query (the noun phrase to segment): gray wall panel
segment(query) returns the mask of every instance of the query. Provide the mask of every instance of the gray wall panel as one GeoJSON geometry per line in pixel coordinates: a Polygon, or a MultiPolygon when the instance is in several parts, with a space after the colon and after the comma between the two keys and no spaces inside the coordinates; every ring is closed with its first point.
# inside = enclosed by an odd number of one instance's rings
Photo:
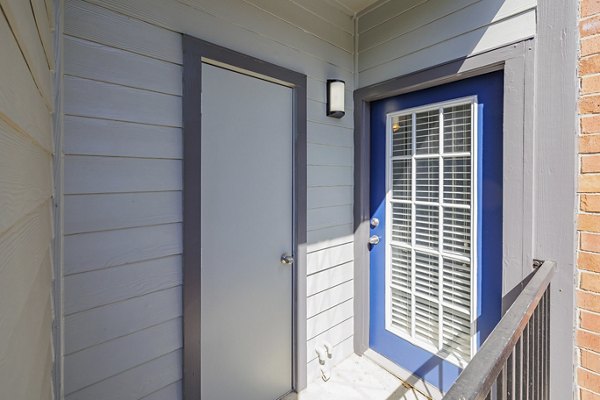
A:
{"type": "MultiPolygon", "coordinates": [[[[353,126],[351,96],[354,87],[353,18],[328,4],[316,13],[320,2],[311,0],[289,1],[288,8],[272,1],[116,0],[65,0],[65,126],[64,130],[65,172],[65,312],[66,378],[69,392],[68,399],[175,399],[181,397],[181,368],[171,358],[172,345],[142,333],[167,320],[181,316],[180,288],[182,156],[181,117],[181,31],[308,75],[308,187],[308,213],[314,216],[309,235],[309,252],[320,252],[314,262],[324,263],[329,252],[331,262],[350,263],[351,234],[353,126]],[[326,79],[346,79],[347,116],[340,120],[325,117],[326,79]],[[123,337],[145,338],[129,350],[132,362],[127,367],[112,357],[103,358],[98,349],[114,349],[123,337]],[[88,373],[86,368],[101,360],[103,372],[88,373]],[[139,357],[149,352],[158,357],[154,362],[139,357]],[[336,247],[343,246],[344,257],[337,256],[336,247]],[[154,367],[155,363],[160,362],[165,371],[154,367]],[[74,357],[85,352],[85,360],[74,357]]],[[[347,281],[350,269],[347,265],[342,273],[313,274],[311,296],[347,281]]],[[[317,329],[324,331],[343,322],[324,318],[317,329]]],[[[351,354],[351,348],[341,346],[336,363],[351,354]]],[[[311,347],[321,340],[313,338],[311,347]]],[[[311,312],[324,312],[317,307],[311,312]]]]}

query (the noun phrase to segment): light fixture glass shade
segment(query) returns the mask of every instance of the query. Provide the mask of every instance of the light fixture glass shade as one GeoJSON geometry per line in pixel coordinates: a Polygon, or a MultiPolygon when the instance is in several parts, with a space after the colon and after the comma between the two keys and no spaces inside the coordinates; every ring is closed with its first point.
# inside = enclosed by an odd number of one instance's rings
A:
{"type": "Polygon", "coordinates": [[[345,114],[344,108],[345,104],[344,100],[345,94],[345,82],[340,80],[327,80],[327,116],[338,118],[342,118],[345,114]]]}

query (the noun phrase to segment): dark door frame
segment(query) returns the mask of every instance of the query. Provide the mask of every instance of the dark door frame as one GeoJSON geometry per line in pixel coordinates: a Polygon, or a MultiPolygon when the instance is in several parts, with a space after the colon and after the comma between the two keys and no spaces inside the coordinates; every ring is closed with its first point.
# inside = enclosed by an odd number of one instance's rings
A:
{"type": "MultiPolygon", "coordinates": [[[[357,354],[364,354],[369,348],[369,255],[368,246],[370,209],[369,204],[370,167],[370,102],[500,70],[504,70],[504,98],[503,141],[504,145],[503,200],[503,310],[507,309],[518,292],[522,282],[533,270],[533,176],[534,172],[533,157],[534,150],[533,131],[533,84],[534,40],[530,39],[473,56],[461,59],[358,89],[354,93],[354,121],[355,125],[354,138],[355,153],[354,162],[354,226],[355,238],[354,257],[355,267],[354,349],[357,354]]],[[[413,383],[415,377],[401,376],[413,383]]],[[[402,376],[409,371],[401,371],[402,376]]]]}
{"type": "Polygon", "coordinates": [[[293,268],[292,296],[293,300],[292,375],[292,389],[298,391],[306,387],[306,223],[307,197],[306,112],[307,104],[305,75],[187,35],[183,35],[183,177],[183,392],[185,400],[199,400],[201,395],[201,314],[201,257],[201,153],[202,117],[201,113],[202,91],[202,64],[208,63],[289,87],[293,90],[293,150],[294,154],[293,169],[293,247],[295,262],[293,268]]]}

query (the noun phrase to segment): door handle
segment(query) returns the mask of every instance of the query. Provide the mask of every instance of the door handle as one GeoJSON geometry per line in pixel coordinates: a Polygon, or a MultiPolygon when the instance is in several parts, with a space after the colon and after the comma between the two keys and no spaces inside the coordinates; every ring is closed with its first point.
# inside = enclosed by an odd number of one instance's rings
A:
{"type": "Polygon", "coordinates": [[[379,244],[380,240],[380,237],[377,235],[373,235],[369,238],[368,243],[371,245],[375,245],[379,244]]]}
{"type": "Polygon", "coordinates": [[[280,259],[280,262],[285,265],[289,265],[293,264],[295,260],[294,260],[293,256],[287,254],[283,254],[280,259]]]}

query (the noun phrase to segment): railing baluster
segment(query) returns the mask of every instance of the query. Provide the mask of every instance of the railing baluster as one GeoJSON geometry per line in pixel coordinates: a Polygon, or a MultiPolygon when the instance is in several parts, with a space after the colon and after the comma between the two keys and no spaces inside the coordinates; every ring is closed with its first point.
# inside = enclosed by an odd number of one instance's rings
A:
{"type": "Polygon", "coordinates": [[[550,300],[548,286],[557,266],[552,262],[544,262],[535,272],[525,287],[477,353],[444,397],[445,400],[548,400],[549,388],[549,363],[550,347],[549,341],[550,331],[549,318],[550,300]]]}
{"type": "Polygon", "coordinates": [[[529,393],[529,363],[530,359],[529,354],[529,325],[526,325],[523,335],[523,388],[522,386],[523,394],[523,400],[530,400],[529,393]]]}
{"type": "Polygon", "coordinates": [[[515,400],[514,393],[514,386],[515,360],[515,350],[513,350],[510,355],[507,362],[507,389],[506,400],[515,400]]]}
{"type": "Polygon", "coordinates": [[[518,341],[515,347],[516,363],[515,361],[516,366],[515,371],[515,400],[523,400],[522,390],[523,382],[523,366],[522,339],[522,335],[518,341]]]}

